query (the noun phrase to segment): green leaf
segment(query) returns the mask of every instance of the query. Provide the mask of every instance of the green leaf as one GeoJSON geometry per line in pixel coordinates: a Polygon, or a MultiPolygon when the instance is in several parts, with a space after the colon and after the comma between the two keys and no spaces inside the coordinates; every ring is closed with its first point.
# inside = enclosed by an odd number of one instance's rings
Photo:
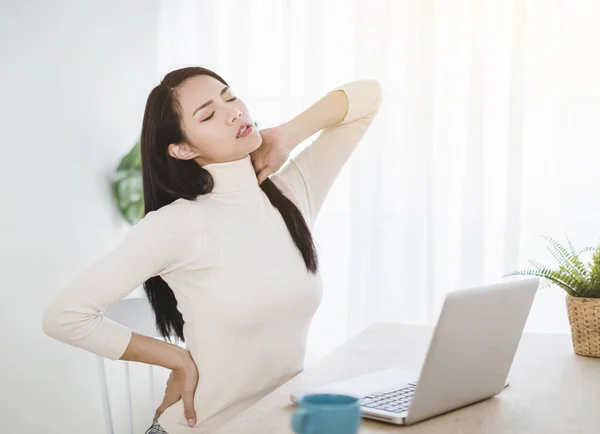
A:
{"type": "Polygon", "coordinates": [[[584,276],[587,278],[589,274],[589,271],[586,266],[579,258],[580,254],[578,254],[571,241],[567,235],[566,237],[567,241],[571,250],[572,260],[572,261],[576,266],[579,270],[584,270],[584,276]]]}
{"type": "Polygon", "coordinates": [[[577,291],[569,285],[568,279],[565,279],[565,276],[561,276],[559,272],[553,270],[545,269],[540,270],[536,269],[528,269],[526,270],[518,271],[504,275],[503,277],[516,276],[536,276],[544,278],[549,280],[561,287],[570,295],[574,296],[578,296],[577,291]]]}
{"type": "Polygon", "coordinates": [[[542,236],[549,244],[547,248],[560,265],[562,271],[567,274],[572,278],[576,290],[581,293],[589,292],[590,287],[588,277],[589,273],[584,264],[580,261],[578,257],[575,257],[556,241],[550,237],[546,236],[542,236]]]}
{"type": "Polygon", "coordinates": [[[141,170],[141,161],[140,144],[138,141],[134,146],[121,160],[117,168],[117,172],[123,170],[136,169],[141,170]]]}
{"type": "Polygon", "coordinates": [[[116,170],[112,187],[113,196],[116,204],[121,214],[130,224],[135,225],[143,216],[144,211],[143,192],[141,169],[141,162],[140,145],[139,140],[134,146],[121,160],[116,170]]]}
{"type": "Polygon", "coordinates": [[[600,293],[600,244],[596,249],[593,255],[592,260],[590,271],[590,286],[592,291],[596,293],[600,293]]]}
{"type": "Polygon", "coordinates": [[[568,236],[565,236],[567,240],[571,253],[574,256],[578,256],[576,251],[571,241],[568,236]]]}
{"type": "Polygon", "coordinates": [[[578,253],[569,238],[567,236],[568,249],[550,237],[543,237],[548,243],[548,249],[558,263],[558,268],[554,270],[545,265],[533,260],[528,261],[534,268],[515,272],[504,275],[503,277],[514,276],[538,276],[542,278],[542,282],[545,286],[552,284],[559,286],[563,289],[570,295],[577,297],[581,297],[600,298],[600,244],[596,247],[588,247],[582,250],[578,253]],[[591,264],[584,264],[580,257],[581,253],[594,250],[591,264]]]}
{"type": "Polygon", "coordinates": [[[550,268],[533,260],[529,260],[528,262],[536,269],[548,269],[550,268]]]}

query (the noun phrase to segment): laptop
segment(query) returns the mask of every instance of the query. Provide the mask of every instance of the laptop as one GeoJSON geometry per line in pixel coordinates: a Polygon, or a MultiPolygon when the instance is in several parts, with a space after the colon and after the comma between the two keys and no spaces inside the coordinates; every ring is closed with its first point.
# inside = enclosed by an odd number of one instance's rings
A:
{"type": "Polygon", "coordinates": [[[432,336],[426,357],[419,373],[398,369],[388,369],[367,374],[303,391],[291,393],[292,402],[297,403],[305,393],[341,393],[361,398],[361,412],[363,417],[399,425],[409,425],[495,396],[508,385],[507,378],[541,278],[536,277],[453,291],[447,295],[432,336]]]}

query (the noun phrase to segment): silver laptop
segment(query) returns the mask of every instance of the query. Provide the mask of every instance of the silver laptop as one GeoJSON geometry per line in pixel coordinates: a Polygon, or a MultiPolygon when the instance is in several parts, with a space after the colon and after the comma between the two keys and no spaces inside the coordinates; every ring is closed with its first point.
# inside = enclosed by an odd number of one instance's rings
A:
{"type": "Polygon", "coordinates": [[[540,279],[536,277],[451,292],[447,295],[436,325],[420,374],[400,369],[389,369],[375,372],[319,387],[293,393],[290,399],[296,404],[305,393],[343,393],[361,398],[361,412],[364,417],[400,425],[408,425],[496,396],[508,384],[507,379],[540,279]]]}

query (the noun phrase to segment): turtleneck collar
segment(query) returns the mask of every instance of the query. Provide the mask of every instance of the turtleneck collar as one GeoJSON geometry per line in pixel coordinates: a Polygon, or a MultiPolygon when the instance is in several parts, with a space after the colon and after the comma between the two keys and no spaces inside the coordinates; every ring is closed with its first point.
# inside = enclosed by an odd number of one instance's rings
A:
{"type": "Polygon", "coordinates": [[[217,163],[212,163],[202,166],[205,169],[211,174],[214,180],[213,194],[232,193],[249,188],[249,187],[258,186],[258,180],[249,154],[247,156],[241,159],[227,162],[217,163]]]}

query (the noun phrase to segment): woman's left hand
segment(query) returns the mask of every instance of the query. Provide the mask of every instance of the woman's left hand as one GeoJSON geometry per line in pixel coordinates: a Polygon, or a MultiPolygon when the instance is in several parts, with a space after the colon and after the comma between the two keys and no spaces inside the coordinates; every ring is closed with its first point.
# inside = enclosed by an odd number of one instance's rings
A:
{"type": "Polygon", "coordinates": [[[270,175],[278,171],[287,160],[291,151],[295,144],[287,137],[283,128],[281,126],[277,127],[263,129],[259,131],[262,137],[262,145],[250,154],[257,177],[259,185],[270,175]]]}

